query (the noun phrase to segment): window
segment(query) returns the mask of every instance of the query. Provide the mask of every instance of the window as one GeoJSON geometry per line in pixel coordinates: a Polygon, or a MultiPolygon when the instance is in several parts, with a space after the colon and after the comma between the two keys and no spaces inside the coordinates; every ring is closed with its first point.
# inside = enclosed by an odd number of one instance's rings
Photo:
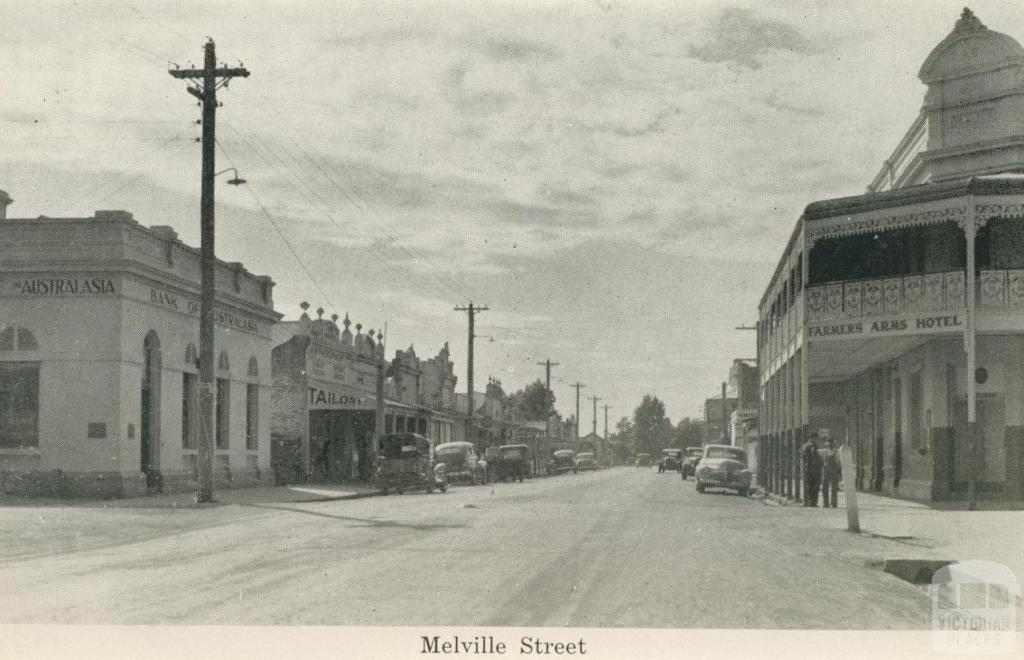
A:
{"type": "Polygon", "coordinates": [[[216,400],[216,448],[221,449],[229,449],[230,427],[230,381],[227,379],[217,379],[216,400]]]}
{"type": "Polygon", "coordinates": [[[258,384],[248,383],[247,388],[246,419],[246,450],[258,450],[258,396],[259,388],[258,384]]]}
{"type": "Polygon", "coordinates": [[[39,377],[39,364],[35,362],[0,362],[0,448],[38,447],[39,377]]]}
{"type": "Polygon", "coordinates": [[[196,390],[197,374],[185,372],[183,376],[182,413],[182,446],[186,449],[196,449],[195,443],[191,431],[191,426],[193,422],[196,408],[196,390]]]}

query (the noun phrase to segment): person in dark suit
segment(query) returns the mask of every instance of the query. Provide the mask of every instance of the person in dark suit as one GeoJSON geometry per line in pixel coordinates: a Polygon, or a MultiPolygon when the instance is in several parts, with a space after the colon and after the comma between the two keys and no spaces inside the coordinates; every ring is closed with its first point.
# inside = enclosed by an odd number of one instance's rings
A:
{"type": "Polygon", "coordinates": [[[819,453],[818,442],[819,437],[817,433],[812,433],[802,448],[801,453],[805,488],[804,507],[816,507],[821,483],[823,464],[822,458],[819,453]]]}
{"type": "Polygon", "coordinates": [[[832,439],[828,438],[826,442],[826,446],[822,454],[822,472],[821,485],[824,507],[837,507],[838,499],[838,490],[841,473],[841,466],[838,452],[832,439]]]}

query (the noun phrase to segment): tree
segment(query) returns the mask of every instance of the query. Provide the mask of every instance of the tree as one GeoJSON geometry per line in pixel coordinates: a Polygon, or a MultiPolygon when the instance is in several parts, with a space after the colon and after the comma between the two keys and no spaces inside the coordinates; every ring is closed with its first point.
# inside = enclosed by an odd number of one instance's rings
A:
{"type": "Polygon", "coordinates": [[[544,382],[539,379],[520,390],[516,391],[509,395],[507,405],[509,410],[515,415],[523,419],[531,421],[545,421],[549,413],[553,411],[555,400],[553,393],[548,393],[544,382]]]}
{"type": "Polygon", "coordinates": [[[674,445],[680,448],[697,447],[701,446],[704,429],[704,423],[700,421],[685,416],[676,426],[674,432],[674,445]]]}
{"type": "Polygon", "coordinates": [[[634,452],[655,454],[670,443],[672,436],[672,427],[670,421],[665,417],[665,404],[655,397],[650,395],[644,395],[642,402],[634,411],[633,424],[634,452]]]}

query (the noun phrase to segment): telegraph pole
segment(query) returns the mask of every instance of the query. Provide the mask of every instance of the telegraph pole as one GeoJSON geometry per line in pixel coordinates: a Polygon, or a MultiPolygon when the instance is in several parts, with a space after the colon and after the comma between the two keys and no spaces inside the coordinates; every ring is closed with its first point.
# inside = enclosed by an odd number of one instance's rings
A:
{"type": "Polygon", "coordinates": [[[603,406],[604,414],[604,435],[603,433],[604,445],[606,454],[604,458],[609,465],[611,465],[611,459],[607,456],[608,448],[608,411],[610,407],[607,403],[603,406]]]}
{"type": "Polygon", "coordinates": [[[721,410],[723,439],[722,440],[723,444],[732,444],[730,439],[729,418],[727,407],[727,383],[723,382],[721,386],[722,396],[721,410]]]}
{"type": "MultiPolygon", "coordinates": [[[[546,424],[546,436],[550,442],[550,428],[551,406],[552,393],[551,388],[551,368],[554,366],[560,366],[558,362],[552,362],[550,358],[542,362],[536,363],[541,366],[545,366],[546,380],[545,422],[546,424]]],[[[578,418],[577,425],[578,427],[578,418]]]]}
{"type": "Polygon", "coordinates": [[[217,90],[234,77],[249,77],[249,72],[244,68],[217,68],[214,42],[210,38],[204,46],[204,69],[176,69],[168,71],[172,77],[193,81],[186,90],[198,99],[202,109],[202,159],[200,208],[201,236],[200,258],[201,264],[200,327],[199,422],[190,430],[198,450],[198,484],[197,503],[213,502],[213,474],[214,436],[212,425],[214,414],[215,363],[214,337],[215,257],[214,249],[215,227],[214,196],[217,90]]]}
{"type": "Polygon", "coordinates": [[[576,389],[576,401],[575,438],[578,444],[579,438],[580,412],[580,390],[587,386],[577,381],[577,382],[571,386],[576,389]]]}
{"type": "Polygon", "coordinates": [[[593,403],[593,433],[596,437],[597,421],[597,403],[602,397],[592,396],[594,397],[589,397],[593,403]]]}
{"type": "Polygon", "coordinates": [[[475,306],[471,300],[467,307],[456,307],[454,311],[465,311],[468,315],[468,346],[467,383],[468,415],[466,425],[466,440],[475,444],[474,414],[475,416],[473,374],[475,327],[475,315],[480,312],[489,310],[487,306],[475,306]]]}

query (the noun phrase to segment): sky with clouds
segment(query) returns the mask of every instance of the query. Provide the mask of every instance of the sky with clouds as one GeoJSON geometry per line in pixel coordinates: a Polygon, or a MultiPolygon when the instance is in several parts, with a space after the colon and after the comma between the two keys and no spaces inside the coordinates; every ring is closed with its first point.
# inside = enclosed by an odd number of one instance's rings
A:
{"type": "MultiPolygon", "coordinates": [[[[574,413],[573,381],[612,406],[610,419],[629,414],[646,392],[664,399],[671,419],[697,415],[704,398],[717,394],[733,357],[754,357],[754,334],[733,329],[755,321],[757,302],[801,210],[813,200],[861,193],[919,112],[925,90],[916,73],[929,52],[952,28],[964,3],[943,0],[883,2],[673,2],[594,0],[589,2],[431,1],[156,2],[143,0],[76,2],[6,0],[1,4],[0,184],[15,200],[12,217],[91,215],[95,209],[124,208],[146,225],[172,225],[187,243],[198,245],[199,107],[167,69],[199,63],[207,36],[216,39],[219,60],[248,67],[252,77],[233,81],[220,95],[218,169],[235,165],[249,184],[218,189],[218,256],[274,278],[277,310],[294,319],[303,300],[388,332],[389,351],[412,344],[426,358],[449,340],[463,390],[467,318],[452,308],[470,300],[490,307],[477,320],[477,387],[496,376],[511,391],[544,374],[537,362],[554,359],[553,385],[561,412],[574,413]]],[[[988,0],[973,7],[988,27],[1024,39],[1019,1],[988,0]]]]}

